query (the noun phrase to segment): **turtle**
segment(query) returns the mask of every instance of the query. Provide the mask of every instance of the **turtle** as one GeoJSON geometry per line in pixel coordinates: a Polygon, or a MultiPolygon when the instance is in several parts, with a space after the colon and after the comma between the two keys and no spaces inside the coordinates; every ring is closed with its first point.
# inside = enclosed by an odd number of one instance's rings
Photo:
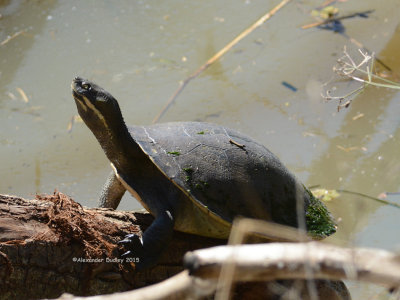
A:
{"type": "Polygon", "coordinates": [[[335,232],[336,226],[334,219],[323,203],[314,197],[310,191],[290,172],[278,158],[263,145],[248,137],[232,129],[220,125],[203,122],[175,122],[161,123],[145,126],[126,126],[118,102],[110,93],[91,81],[76,76],[71,86],[79,115],[97,139],[111,164],[112,170],[100,194],[99,206],[117,209],[124,192],[129,191],[155,219],[142,235],[130,234],[120,241],[125,252],[122,257],[135,257],[137,271],[154,266],[173,235],[174,230],[212,238],[228,239],[233,220],[237,217],[245,217],[259,219],[298,228],[300,215],[297,203],[301,203],[301,216],[305,218],[307,231],[313,238],[321,239],[335,232]]]}

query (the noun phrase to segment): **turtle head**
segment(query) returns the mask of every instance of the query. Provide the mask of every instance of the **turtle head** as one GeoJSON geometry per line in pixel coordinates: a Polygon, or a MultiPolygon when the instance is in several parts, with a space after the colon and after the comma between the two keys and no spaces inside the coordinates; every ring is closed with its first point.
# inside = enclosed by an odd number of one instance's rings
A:
{"type": "Polygon", "coordinates": [[[109,93],[102,88],[91,81],[77,77],[73,79],[71,86],[73,97],[74,97],[78,110],[80,116],[93,133],[99,138],[99,135],[110,134],[114,131],[119,130],[121,126],[125,126],[117,100],[109,93]]]}
{"type": "Polygon", "coordinates": [[[96,84],[88,80],[77,77],[73,79],[71,86],[72,93],[76,103],[79,114],[85,123],[94,134],[110,161],[117,167],[121,164],[125,162],[125,153],[128,151],[131,155],[140,152],[139,147],[135,148],[135,145],[124,121],[117,101],[112,95],[96,84]]]}

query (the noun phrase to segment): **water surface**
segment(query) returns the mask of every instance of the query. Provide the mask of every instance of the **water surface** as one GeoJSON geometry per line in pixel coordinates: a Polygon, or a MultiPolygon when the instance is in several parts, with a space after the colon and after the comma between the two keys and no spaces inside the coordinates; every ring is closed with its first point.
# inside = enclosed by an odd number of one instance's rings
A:
{"type": "MultiPolygon", "coordinates": [[[[101,188],[110,170],[109,164],[93,135],[83,123],[76,122],[69,132],[68,125],[77,112],[70,90],[70,81],[77,75],[94,80],[108,90],[119,100],[126,122],[130,124],[149,124],[182,81],[241,32],[278,3],[271,1],[220,1],[216,2],[182,1],[3,1],[0,5],[0,41],[20,31],[25,31],[0,47],[0,117],[1,193],[32,197],[37,193],[52,193],[56,188],[84,205],[95,206],[101,188]],[[26,103],[18,89],[22,89],[28,98],[26,103]]],[[[219,123],[236,129],[258,140],[279,156],[292,171],[308,185],[317,185],[332,189],[343,189],[376,196],[383,192],[400,192],[399,172],[400,168],[400,94],[393,90],[370,88],[356,98],[349,108],[337,112],[337,103],[324,101],[319,95],[322,84],[332,79],[332,67],[346,45],[352,54],[357,48],[341,34],[315,28],[302,31],[300,26],[315,21],[308,12],[321,3],[317,1],[298,2],[294,1],[236,46],[219,61],[188,85],[161,121],[197,120],[219,123]],[[298,88],[296,92],[282,85],[283,80],[298,88]]],[[[343,194],[340,198],[328,204],[335,216],[341,220],[339,231],[330,241],[339,244],[397,249],[400,210],[356,195],[343,194]]],[[[354,18],[343,21],[347,35],[361,42],[389,65],[397,75],[400,70],[400,38],[398,0],[388,0],[378,5],[376,1],[353,1],[336,4],[343,14],[375,9],[369,18],[354,18]]],[[[374,287],[356,284],[351,286],[355,299],[375,295],[379,290],[374,287]]],[[[131,196],[125,195],[120,209],[133,209],[141,207],[131,196]]],[[[344,83],[338,86],[346,92],[356,85],[344,83]]],[[[400,196],[391,195],[388,200],[400,203],[400,196]]]]}

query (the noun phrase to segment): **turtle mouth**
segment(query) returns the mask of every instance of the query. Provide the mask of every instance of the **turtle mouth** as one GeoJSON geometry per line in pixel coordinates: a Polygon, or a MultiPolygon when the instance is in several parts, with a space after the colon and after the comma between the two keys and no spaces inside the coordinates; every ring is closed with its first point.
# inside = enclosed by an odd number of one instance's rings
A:
{"type": "Polygon", "coordinates": [[[80,94],[79,94],[74,90],[72,90],[73,97],[76,103],[82,105],[84,105],[84,100],[82,99],[80,94]]]}
{"type": "Polygon", "coordinates": [[[83,86],[83,85],[87,80],[84,79],[80,77],[76,77],[72,80],[71,87],[72,93],[75,100],[81,102],[79,103],[84,103],[84,100],[81,98],[83,98],[86,91],[83,86]]]}
{"type": "Polygon", "coordinates": [[[85,80],[80,77],[76,77],[72,80],[71,87],[71,88],[73,92],[75,97],[75,94],[80,94],[79,91],[80,90],[82,90],[82,84],[84,81],[85,80]]]}
{"type": "Polygon", "coordinates": [[[75,77],[72,81],[71,86],[72,94],[75,101],[78,106],[78,108],[80,107],[84,109],[86,112],[86,104],[83,98],[84,98],[83,91],[84,93],[84,89],[82,88],[82,84],[84,81],[85,80],[79,77],[75,77]]]}

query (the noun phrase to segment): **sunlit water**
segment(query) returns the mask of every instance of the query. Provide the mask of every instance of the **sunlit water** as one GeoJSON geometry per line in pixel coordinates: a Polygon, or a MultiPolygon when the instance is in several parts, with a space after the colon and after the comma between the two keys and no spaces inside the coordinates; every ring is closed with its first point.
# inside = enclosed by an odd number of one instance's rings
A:
{"type": "MultiPolygon", "coordinates": [[[[132,124],[149,124],[182,81],[241,32],[276,4],[271,1],[220,1],[216,2],[182,1],[4,1],[0,5],[0,42],[20,31],[24,31],[0,47],[0,142],[1,168],[0,193],[31,197],[38,193],[52,193],[56,188],[86,206],[95,206],[102,185],[111,168],[93,135],[83,123],[75,122],[70,132],[68,127],[77,110],[69,89],[73,76],[79,75],[95,81],[111,92],[119,100],[126,122],[132,124]]],[[[321,3],[317,1],[292,2],[265,24],[247,37],[220,60],[188,85],[161,121],[198,120],[219,123],[236,129],[259,140],[280,157],[291,170],[307,184],[333,189],[343,189],[376,196],[383,192],[400,192],[399,172],[400,168],[400,94],[393,90],[370,88],[356,98],[349,108],[337,112],[337,102],[325,102],[320,96],[322,84],[333,78],[332,67],[346,44],[353,55],[357,48],[342,35],[319,29],[302,30],[300,26],[315,21],[308,12],[321,3]],[[281,83],[286,81],[297,89],[296,93],[281,83]]],[[[327,204],[340,221],[339,232],[330,240],[336,244],[377,247],[393,250],[398,247],[399,209],[381,204],[360,196],[344,194],[339,198],[327,204]]],[[[343,21],[347,35],[361,42],[389,65],[396,74],[400,71],[400,41],[398,1],[357,1],[336,4],[342,14],[375,9],[369,18],[353,18],[343,21]]],[[[379,291],[376,287],[349,283],[355,299],[375,295],[379,291]]],[[[120,209],[135,209],[140,205],[127,194],[120,209]]],[[[358,85],[342,83],[338,92],[346,93],[358,85]]],[[[389,200],[400,203],[400,196],[389,195],[389,200]]]]}

